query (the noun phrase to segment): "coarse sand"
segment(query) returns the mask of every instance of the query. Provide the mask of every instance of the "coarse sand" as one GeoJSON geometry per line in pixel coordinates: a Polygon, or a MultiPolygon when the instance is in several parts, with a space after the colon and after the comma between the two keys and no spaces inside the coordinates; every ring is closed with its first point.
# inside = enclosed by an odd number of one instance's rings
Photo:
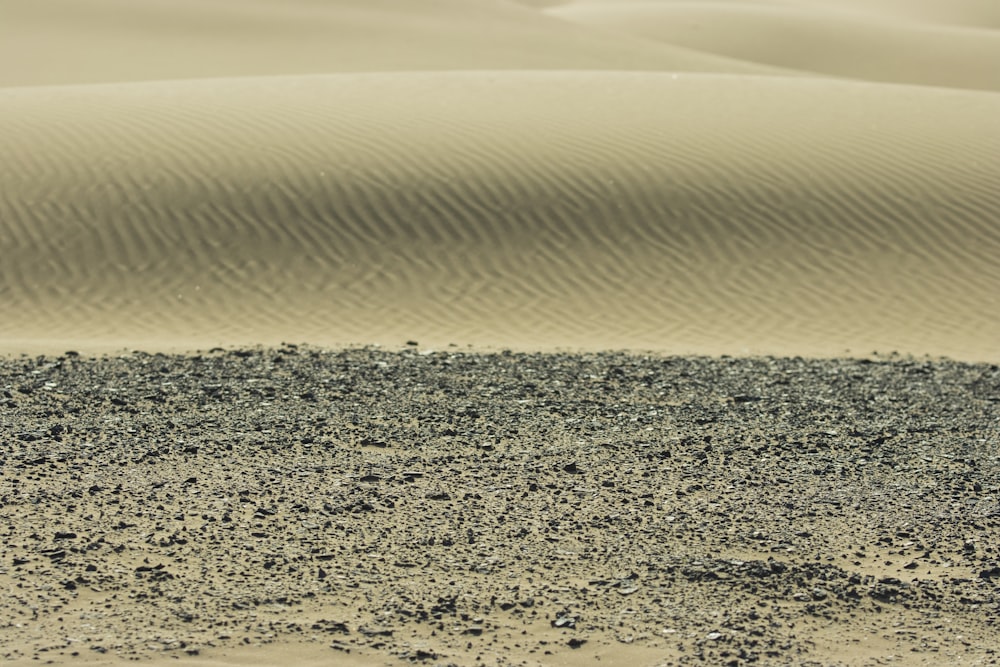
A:
{"type": "Polygon", "coordinates": [[[607,354],[578,355],[357,350],[334,352],[288,346],[181,356],[139,353],[92,359],[73,356],[23,358],[0,363],[1,415],[8,437],[0,482],[0,586],[4,664],[200,660],[369,664],[677,664],[987,664],[996,660],[1000,567],[1000,467],[997,454],[1000,372],[995,366],[897,359],[845,360],[684,358],[607,354]]]}

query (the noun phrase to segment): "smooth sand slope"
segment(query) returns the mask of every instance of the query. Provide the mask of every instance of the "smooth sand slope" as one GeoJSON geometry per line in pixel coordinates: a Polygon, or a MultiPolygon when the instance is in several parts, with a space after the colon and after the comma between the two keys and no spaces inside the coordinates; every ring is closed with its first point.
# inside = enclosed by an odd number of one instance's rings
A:
{"type": "Polygon", "coordinates": [[[679,352],[866,354],[876,349],[993,360],[999,332],[1000,98],[994,63],[1000,49],[990,4],[856,5],[644,2],[516,3],[497,1],[235,3],[5,2],[0,77],[0,257],[0,346],[9,351],[142,347],[180,349],[216,344],[305,340],[323,344],[420,341],[522,347],[645,348],[679,352]]]}
{"type": "Polygon", "coordinates": [[[636,2],[577,2],[553,8],[549,14],[586,24],[610,28],[667,43],[747,61],[837,77],[887,82],[1000,91],[1000,31],[916,22],[844,10],[840,5],[830,8],[703,2],[661,2],[645,0],[636,2]]]}
{"type": "Polygon", "coordinates": [[[33,85],[338,72],[512,69],[688,70],[693,71],[777,72],[781,70],[682,47],[584,27],[505,0],[423,0],[405,3],[392,0],[211,0],[148,0],[138,3],[121,0],[3,0],[4,20],[0,27],[0,85],[33,85]]]}

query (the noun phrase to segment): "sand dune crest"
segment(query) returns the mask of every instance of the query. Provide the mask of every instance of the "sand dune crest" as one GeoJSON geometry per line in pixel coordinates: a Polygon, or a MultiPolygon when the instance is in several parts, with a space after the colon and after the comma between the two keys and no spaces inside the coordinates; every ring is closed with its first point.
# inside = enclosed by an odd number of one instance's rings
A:
{"type": "Polygon", "coordinates": [[[794,71],[871,81],[965,88],[1000,91],[1000,69],[993,65],[1000,60],[1000,31],[940,25],[844,11],[841,7],[793,7],[771,4],[694,3],[646,1],[611,3],[599,2],[574,2],[549,9],[549,14],[588,25],[607,27],[675,46],[794,71]]]}
{"type": "Polygon", "coordinates": [[[311,74],[338,72],[510,69],[576,69],[780,73],[781,69],[575,24],[505,0],[424,0],[404,3],[366,0],[317,1],[313,0],[182,1],[148,0],[139,3],[116,0],[36,0],[18,3],[7,0],[0,28],[0,86],[54,85],[213,77],[311,74]]]}

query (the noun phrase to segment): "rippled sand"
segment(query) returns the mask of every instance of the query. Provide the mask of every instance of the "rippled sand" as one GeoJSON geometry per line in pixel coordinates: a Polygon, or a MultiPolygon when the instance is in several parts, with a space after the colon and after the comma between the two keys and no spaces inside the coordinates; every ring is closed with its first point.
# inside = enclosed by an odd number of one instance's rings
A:
{"type": "Polygon", "coordinates": [[[0,349],[9,351],[172,349],[291,340],[321,344],[421,342],[530,349],[644,349],[672,352],[864,355],[876,350],[993,361],[1000,332],[1000,69],[1000,11],[993,2],[759,3],[425,1],[421,2],[86,2],[6,2],[0,33],[0,257],[0,349]]]}

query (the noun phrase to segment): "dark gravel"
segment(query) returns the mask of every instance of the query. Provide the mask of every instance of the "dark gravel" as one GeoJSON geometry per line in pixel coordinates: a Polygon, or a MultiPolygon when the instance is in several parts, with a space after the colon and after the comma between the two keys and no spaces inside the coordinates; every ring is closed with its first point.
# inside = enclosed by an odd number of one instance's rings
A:
{"type": "Polygon", "coordinates": [[[895,358],[852,360],[665,358],[615,354],[484,354],[357,349],[331,352],[289,346],[176,356],[138,353],[95,359],[76,356],[0,359],[0,661],[104,653],[133,657],[204,652],[216,646],[314,641],[340,650],[432,664],[519,664],[571,653],[586,661],[603,650],[662,654],[662,664],[833,664],[892,654],[897,662],[998,664],[1000,655],[1000,370],[997,366],[895,358]]]}

